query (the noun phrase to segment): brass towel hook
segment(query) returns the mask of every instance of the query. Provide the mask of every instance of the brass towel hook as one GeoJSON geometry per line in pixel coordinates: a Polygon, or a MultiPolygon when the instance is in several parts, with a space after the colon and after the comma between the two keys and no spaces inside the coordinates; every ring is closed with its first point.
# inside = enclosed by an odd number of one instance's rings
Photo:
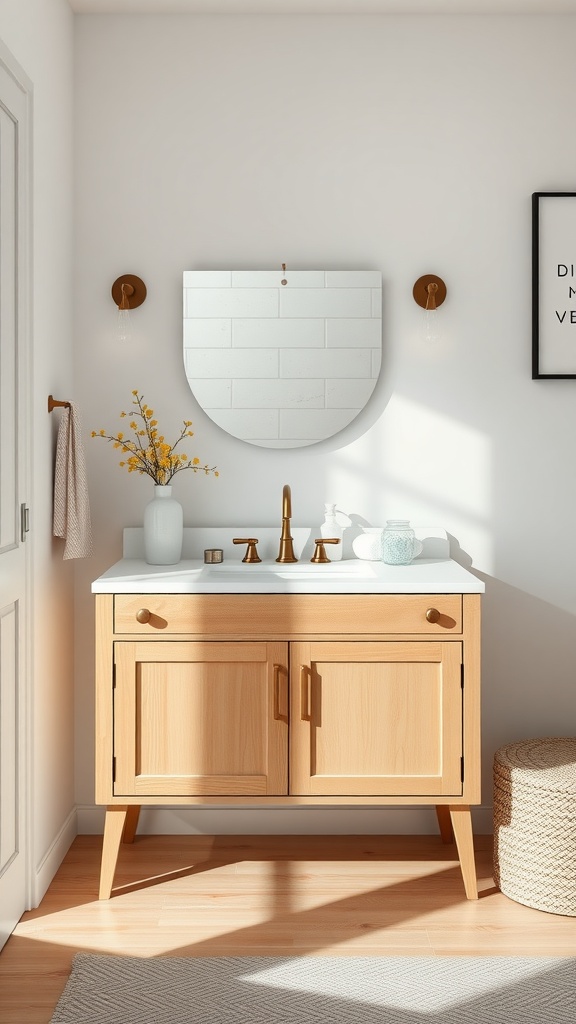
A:
{"type": "Polygon", "coordinates": [[[50,413],[57,407],[61,407],[70,408],[70,402],[66,401],[62,401],[54,399],[52,395],[48,395],[48,412],[50,413]]]}

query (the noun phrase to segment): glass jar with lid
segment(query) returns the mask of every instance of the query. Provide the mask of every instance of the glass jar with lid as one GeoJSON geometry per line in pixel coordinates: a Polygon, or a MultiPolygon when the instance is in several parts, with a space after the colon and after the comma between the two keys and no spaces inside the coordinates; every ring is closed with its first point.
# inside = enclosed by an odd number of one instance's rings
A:
{"type": "Polygon", "coordinates": [[[423,544],[416,539],[414,531],[408,520],[387,520],[386,525],[382,533],[381,550],[382,561],[388,564],[399,565],[408,564],[423,551],[423,544]]]}

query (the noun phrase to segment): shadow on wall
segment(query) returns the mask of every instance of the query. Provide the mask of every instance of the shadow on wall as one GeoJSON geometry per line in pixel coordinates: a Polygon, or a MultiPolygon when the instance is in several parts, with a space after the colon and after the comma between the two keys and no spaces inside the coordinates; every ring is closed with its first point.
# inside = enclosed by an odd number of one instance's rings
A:
{"type": "MultiPolygon", "coordinates": [[[[472,570],[486,585],[483,609],[482,683],[484,708],[490,712],[491,749],[484,749],[483,760],[485,771],[490,773],[495,751],[504,744],[534,737],[575,735],[576,731],[576,706],[574,700],[576,665],[576,624],[574,615],[564,610],[501,581],[472,570]]],[[[491,776],[483,789],[486,798],[491,776]]]]}

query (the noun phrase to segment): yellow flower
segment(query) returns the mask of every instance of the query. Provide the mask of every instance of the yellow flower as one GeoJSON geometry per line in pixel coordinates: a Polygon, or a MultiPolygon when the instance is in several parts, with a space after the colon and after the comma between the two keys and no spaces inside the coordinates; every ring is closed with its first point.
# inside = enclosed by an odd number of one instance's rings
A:
{"type": "Polygon", "coordinates": [[[193,437],[193,430],[187,429],[193,425],[191,420],[183,420],[179,435],[172,444],[167,443],[164,436],[158,433],[158,420],[153,418],[154,412],[151,406],[145,403],[142,395],[135,388],[132,392],[134,409],[130,415],[124,411],[120,412],[121,419],[131,415],[129,425],[134,434],[133,439],[127,439],[121,431],[114,435],[107,434],[104,429],[90,432],[92,437],[100,436],[112,444],[115,449],[119,449],[129,457],[118,464],[123,468],[127,468],[129,472],[136,472],[140,475],[148,475],[158,484],[168,484],[174,475],[184,469],[192,468],[194,472],[201,470],[207,475],[211,473],[218,474],[215,468],[206,464],[202,466],[198,457],[192,459],[186,454],[176,450],[185,437],[193,437]]]}

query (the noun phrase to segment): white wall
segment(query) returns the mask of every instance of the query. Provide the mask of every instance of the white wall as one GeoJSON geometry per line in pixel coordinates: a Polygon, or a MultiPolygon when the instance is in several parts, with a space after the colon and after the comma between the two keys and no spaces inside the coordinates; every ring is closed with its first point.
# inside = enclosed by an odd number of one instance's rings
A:
{"type": "MultiPolygon", "coordinates": [[[[574,731],[575,598],[576,553],[572,538],[576,498],[574,451],[576,381],[531,381],[531,192],[575,189],[576,135],[572,129],[571,104],[576,88],[575,17],[309,17],[79,16],[76,20],[76,209],[77,385],[87,428],[117,429],[133,388],[142,389],[169,437],[183,418],[194,420],[194,452],[220,469],[219,479],[180,475],[174,485],[189,524],[280,524],[282,483],[291,483],[295,526],[319,524],[326,500],[376,526],[392,515],[444,527],[452,534],[454,556],[486,579],[484,610],[484,728],[485,804],[489,806],[492,756],[497,746],[512,739],[574,731]],[[384,282],[384,358],[382,375],[368,408],[339,437],[310,448],[277,452],[249,446],[222,433],[198,408],[188,389],[182,364],[181,277],[183,269],[274,268],[284,262],[291,268],[381,268],[384,282]],[[110,285],[122,271],[141,275],[149,288],[146,304],[134,314],[136,337],[122,350],[115,342],[110,285]],[[417,277],[431,271],[448,283],[440,342],[426,346],[411,288],[417,277]]],[[[77,569],[78,799],[88,828],[93,795],[91,580],[121,555],[121,527],[139,524],[152,487],[146,478],[130,477],[117,467],[116,452],[95,440],[88,447],[97,554],[77,569]]],[[[231,825],[225,812],[199,811],[186,819],[207,832],[231,825]]],[[[357,830],[355,814],[343,810],[331,818],[331,829],[357,830]]],[[[433,828],[430,812],[421,811],[405,827],[433,828]]],[[[282,826],[262,811],[261,830],[282,826]]],[[[160,812],[149,813],[148,828],[161,828],[160,812]]],[[[381,814],[361,827],[387,827],[381,814]]]]}
{"type": "Polygon", "coordinates": [[[31,426],[33,437],[33,489],[29,499],[32,529],[34,650],[33,672],[32,813],[32,862],[36,875],[33,886],[35,897],[39,901],[75,831],[73,712],[74,698],[72,644],[74,564],[62,562],[62,542],[53,541],[51,529],[53,456],[57,420],[46,412],[48,393],[67,400],[75,397],[73,388],[72,287],[72,85],[73,16],[65,0],[2,0],[0,7],[0,38],[33,82],[33,314],[33,368],[31,426]]]}

